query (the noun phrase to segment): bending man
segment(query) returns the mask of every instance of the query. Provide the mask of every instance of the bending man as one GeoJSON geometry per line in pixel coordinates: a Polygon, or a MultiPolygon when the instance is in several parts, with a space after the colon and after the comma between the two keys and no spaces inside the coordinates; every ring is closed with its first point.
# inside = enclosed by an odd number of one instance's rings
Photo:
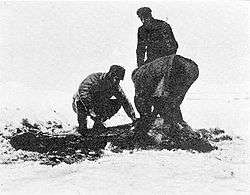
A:
{"type": "Polygon", "coordinates": [[[115,115],[119,110],[122,105],[127,115],[132,119],[133,123],[136,120],[135,113],[132,106],[119,84],[120,80],[124,80],[125,70],[123,67],[116,65],[112,65],[108,73],[94,73],[90,75],[82,81],[77,92],[73,98],[73,109],[77,114],[79,126],[78,131],[81,135],[86,135],[90,133],[87,129],[87,116],[89,116],[95,121],[93,128],[95,129],[106,128],[103,126],[103,122],[115,115]],[[116,99],[110,99],[113,95],[116,99]]]}

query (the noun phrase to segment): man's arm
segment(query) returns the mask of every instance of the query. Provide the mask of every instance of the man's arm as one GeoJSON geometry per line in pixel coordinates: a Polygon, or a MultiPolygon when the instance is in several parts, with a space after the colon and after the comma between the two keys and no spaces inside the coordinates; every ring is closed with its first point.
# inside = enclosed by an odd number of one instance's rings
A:
{"type": "Polygon", "coordinates": [[[138,39],[136,52],[137,56],[137,66],[139,67],[143,65],[144,63],[146,49],[147,43],[147,36],[145,31],[140,27],[138,30],[138,35],[137,33],[138,39]]]}
{"type": "Polygon", "coordinates": [[[114,94],[116,98],[120,100],[123,107],[125,111],[129,118],[131,118],[131,119],[134,123],[136,119],[134,108],[133,110],[132,104],[129,101],[124,92],[120,86],[118,86],[118,88],[115,94],[114,94]]]}
{"type": "Polygon", "coordinates": [[[178,48],[178,44],[176,40],[171,27],[167,22],[163,22],[162,29],[162,34],[165,40],[168,44],[171,44],[168,46],[170,50],[176,51],[178,48]]]}

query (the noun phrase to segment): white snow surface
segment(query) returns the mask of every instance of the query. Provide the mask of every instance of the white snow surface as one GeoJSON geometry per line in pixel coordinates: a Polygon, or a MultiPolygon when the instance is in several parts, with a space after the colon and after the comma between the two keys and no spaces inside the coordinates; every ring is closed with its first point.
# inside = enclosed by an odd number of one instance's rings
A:
{"type": "MultiPolygon", "coordinates": [[[[96,161],[83,161],[69,165],[62,163],[54,167],[40,164],[34,161],[26,162],[17,161],[16,163],[8,164],[3,163],[8,156],[22,153],[24,151],[16,151],[9,154],[4,147],[0,148],[0,194],[125,194],[250,194],[250,139],[249,116],[250,100],[248,94],[220,94],[192,93],[187,95],[182,105],[184,119],[194,128],[211,128],[218,127],[224,130],[233,137],[233,141],[223,141],[218,143],[219,149],[208,153],[200,153],[181,150],[170,151],[166,150],[158,151],[151,150],[145,151],[126,151],[122,153],[113,153],[108,150],[104,150],[104,156],[96,161]]],[[[29,121],[42,124],[49,120],[57,121],[62,124],[65,131],[73,131],[72,128],[77,125],[76,116],[71,107],[72,92],[51,91],[35,90],[18,83],[2,83],[0,87],[0,133],[7,136],[10,132],[4,131],[6,126],[18,127],[22,119],[27,117],[29,121]]],[[[130,122],[122,109],[116,116],[106,122],[107,126],[130,122]]],[[[0,146],[7,145],[6,140],[0,139],[0,146]]]]}

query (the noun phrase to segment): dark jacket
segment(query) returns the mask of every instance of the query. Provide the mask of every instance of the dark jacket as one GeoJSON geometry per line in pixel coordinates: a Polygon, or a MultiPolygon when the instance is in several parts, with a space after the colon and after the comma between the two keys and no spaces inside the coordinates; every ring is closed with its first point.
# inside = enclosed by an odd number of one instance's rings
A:
{"type": "Polygon", "coordinates": [[[106,73],[93,73],[83,80],[79,87],[75,97],[77,100],[81,100],[81,102],[85,105],[87,109],[92,109],[95,105],[100,104],[106,100],[112,98],[110,97],[114,96],[119,100],[125,111],[130,118],[135,118],[135,113],[131,104],[127,98],[124,92],[120,86],[120,85],[116,86],[112,85],[112,84],[108,78],[108,74],[106,73]]]}
{"type": "Polygon", "coordinates": [[[147,51],[147,59],[146,63],[150,62],[158,58],[176,53],[178,47],[178,43],[175,39],[174,35],[170,26],[167,22],[160,20],[159,20],[152,18],[151,22],[149,26],[143,25],[138,29],[138,41],[136,53],[137,53],[137,64],[139,67],[145,63],[145,54],[147,51]]]}

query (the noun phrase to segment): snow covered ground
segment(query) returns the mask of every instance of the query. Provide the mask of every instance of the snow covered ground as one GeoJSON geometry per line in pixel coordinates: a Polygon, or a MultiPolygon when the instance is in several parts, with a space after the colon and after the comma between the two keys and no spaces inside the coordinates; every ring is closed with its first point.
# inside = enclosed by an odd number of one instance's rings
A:
{"type": "MultiPolygon", "coordinates": [[[[208,153],[193,153],[181,150],[173,151],[153,151],[129,151],[121,153],[113,153],[107,150],[102,158],[95,161],[84,161],[76,163],[70,165],[63,163],[53,167],[45,165],[32,161],[25,162],[19,161],[4,165],[4,161],[8,155],[5,148],[6,140],[0,139],[0,183],[0,194],[203,194],[250,194],[250,134],[249,130],[250,104],[250,97],[246,94],[217,94],[213,95],[198,93],[191,93],[183,103],[182,107],[184,118],[194,128],[211,128],[218,127],[224,130],[233,137],[233,141],[223,141],[218,143],[219,149],[208,153]]],[[[12,133],[5,130],[6,126],[18,127],[23,118],[27,118],[32,122],[42,124],[49,120],[59,121],[65,131],[71,131],[76,124],[76,117],[71,108],[71,92],[50,91],[34,90],[17,83],[8,83],[0,86],[0,134],[5,135],[12,133]]],[[[130,122],[131,121],[121,112],[110,120],[107,125],[130,122]]],[[[11,152],[10,155],[20,155],[21,151],[11,152]]]]}

